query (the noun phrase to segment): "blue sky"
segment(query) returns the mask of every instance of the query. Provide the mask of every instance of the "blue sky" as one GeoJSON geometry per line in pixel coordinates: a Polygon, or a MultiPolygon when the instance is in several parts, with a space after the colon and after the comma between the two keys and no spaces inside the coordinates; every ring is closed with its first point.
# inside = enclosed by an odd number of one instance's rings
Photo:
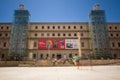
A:
{"type": "Polygon", "coordinates": [[[100,5],[100,9],[101,9],[105,10],[106,14],[106,18],[107,22],[120,22],[120,0],[0,0],[0,22],[12,22],[13,20],[13,14],[15,9],[18,9],[19,5],[19,4],[23,3],[24,4],[26,9],[28,9],[31,15],[30,18],[30,22],[88,22],[89,19],[88,15],[90,11],[93,7],[95,3],[99,3],[100,5]]]}

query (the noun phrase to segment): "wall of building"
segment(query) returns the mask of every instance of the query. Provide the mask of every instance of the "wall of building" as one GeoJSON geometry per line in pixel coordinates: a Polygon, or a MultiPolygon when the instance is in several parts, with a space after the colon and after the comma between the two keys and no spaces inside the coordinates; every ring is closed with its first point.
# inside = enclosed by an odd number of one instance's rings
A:
{"type": "Polygon", "coordinates": [[[86,54],[87,52],[87,54],[90,53],[90,40],[88,28],[88,23],[31,23],[29,29],[29,36],[28,45],[28,49],[30,49],[29,54],[30,52],[30,58],[32,58],[31,56],[35,54],[39,57],[42,53],[44,57],[45,58],[48,53],[51,58],[53,54],[61,54],[61,56],[65,55],[66,54],[69,58],[69,54],[70,56],[72,52],[73,55],[79,52],[78,51],[77,49],[73,50],[65,50],[67,49],[63,50],[40,50],[39,51],[38,46],[39,45],[34,46],[34,43],[37,43],[38,44],[38,40],[41,39],[47,39],[45,40],[52,39],[78,39],[78,37],[77,32],[78,34],[78,31],[81,36],[81,43],[84,45],[80,48],[82,49],[82,53],[86,54]]]}
{"type": "MultiPolygon", "coordinates": [[[[84,46],[81,46],[82,52],[82,54],[87,54],[91,53],[91,49],[92,47],[91,43],[91,39],[89,35],[89,32],[88,23],[40,23],[34,22],[36,23],[30,23],[29,27],[28,36],[28,54],[29,58],[33,58],[33,54],[36,54],[36,58],[40,59],[40,55],[41,57],[42,53],[45,59],[48,53],[52,57],[53,54],[57,55],[58,54],[63,54],[61,55],[62,57],[66,54],[68,58],[71,53],[72,55],[73,57],[75,53],[78,53],[78,51],[77,49],[69,50],[42,50],[38,49],[38,40],[41,39],[73,39],[77,39],[77,33],[80,32],[81,40],[84,44],[84,46]],[[34,47],[34,43],[35,41],[37,45],[35,46],[34,47]]],[[[109,33],[110,47],[111,52],[114,58],[120,58],[120,23],[107,23],[107,28],[109,33]]],[[[9,45],[10,33],[12,25],[11,23],[0,23],[0,57],[2,58],[6,56],[8,52],[9,45]]]]}
{"type": "Polygon", "coordinates": [[[0,23],[0,60],[5,60],[6,57],[8,52],[9,45],[10,35],[11,27],[11,23],[0,23]]]}
{"type": "Polygon", "coordinates": [[[109,36],[110,44],[111,52],[114,58],[120,58],[120,23],[108,23],[107,26],[108,31],[109,33],[108,32],[109,36]]]}

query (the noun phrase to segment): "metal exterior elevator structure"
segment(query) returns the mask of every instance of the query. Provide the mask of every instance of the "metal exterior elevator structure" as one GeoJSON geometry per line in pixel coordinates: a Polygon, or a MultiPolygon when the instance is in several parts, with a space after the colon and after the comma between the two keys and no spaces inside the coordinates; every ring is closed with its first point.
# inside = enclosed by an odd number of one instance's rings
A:
{"type": "Polygon", "coordinates": [[[28,10],[25,10],[24,6],[25,5],[21,4],[19,5],[19,9],[14,11],[14,20],[13,20],[11,32],[10,37],[10,41],[9,50],[8,57],[11,59],[15,58],[22,59],[27,56],[27,41],[28,37],[27,39],[28,35],[28,31],[29,21],[29,15],[30,15],[28,10]]]}
{"type": "Polygon", "coordinates": [[[100,10],[99,8],[99,4],[96,4],[93,9],[93,10],[90,11],[89,16],[89,28],[91,40],[92,48],[92,52],[94,57],[97,58],[110,58],[111,57],[110,50],[109,39],[106,25],[105,12],[104,10],[100,10]]]}

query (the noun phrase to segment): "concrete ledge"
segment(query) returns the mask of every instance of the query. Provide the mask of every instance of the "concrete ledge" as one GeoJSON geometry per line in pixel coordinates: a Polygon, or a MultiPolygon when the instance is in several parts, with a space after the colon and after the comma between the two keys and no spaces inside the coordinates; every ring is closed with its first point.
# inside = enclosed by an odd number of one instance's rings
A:
{"type": "MultiPolygon", "coordinates": [[[[12,67],[10,66],[16,67],[14,66],[18,67],[16,66],[25,67],[39,66],[43,67],[41,66],[73,66],[75,65],[69,62],[64,63],[66,64],[61,63],[53,64],[51,61],[47,60],[43,60],[41,61],[0,61],[0,67],[12,67]]],[[[96,65],[120,65],[120,59],[118,60],[81,60],[80,62],[82,66],[96,65]]]]}

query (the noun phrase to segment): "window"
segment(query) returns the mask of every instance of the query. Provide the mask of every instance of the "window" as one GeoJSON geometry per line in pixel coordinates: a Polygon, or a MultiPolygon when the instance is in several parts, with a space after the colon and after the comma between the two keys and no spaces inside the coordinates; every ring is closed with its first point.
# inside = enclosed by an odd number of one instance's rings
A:
{"type": "Polygon", "coordinates": [[[53,26],[53,29],[55,29],[55,26],[53,26]]]}
{"type": "Polygon", "coordinates": [[[69,58],[72,58],[72,54],[69,54],[69,58]]]}
{"type": "Polygon", "coordinates": [[[115,47],[115,45],[116,44],[112,43],[112,47],[115,47]]]}
{"type": "Polygon", "coordinates": [[[0,38],[2,35],[2,33],[0,33],[0,38]]]}
{"type": "Polygon", "coordinates": [[[81,45],[81,47],[84,47],[84,42],[82,42],[81,45]]]}
{"type": "Polygon", "coordinates": [[[55,54],[52,54],[52,58],[55,58],[55,54]]]}
{"type": "Polygon", "coordinates": [[[65,29],[65,26],[63,26],[63,29],[65,29]]]}
{"type": "Polygon", "coordinates": [[[5,56],[3,53],[1,56],[2,60],[5,56]]]}
{"type": "Polygon", "coordinates": [[[117,26],[115,26],[115,29],[117,29],[117,26]]]}
{"type": "Polygon", "coordinates": [[[9,29],[8,25],[6,28],[7,29],[9,29]]]}
{"type": "Polygon", "coordinates": [[[120,42],[118,42],[118,47],[120,47],[120,42]]]}
{"type": "Polygon", "coordinates": [[[76,29],[76,26],[74,26],[74,29],[76,29]]]}
{"type": "Polygon", "coordinates": [[[82,27],[84,26],[80,26],[80,29],[84,28],[82,27]]]}
{"type": "Polygon", "coordinates": [[[83,36],[83,33],[81,33],[81,36],[83,36]]]}
{"type": "Polygon", "coordinates": [[[110,27],[109,25],[109,29],[112,29],[111,25],[110,27]]]}
{"type": "Polygon", "coordinates": [[[120,34],[116,34],[117,38],[119,35],[120,34]]]}
{"type": "Polygon", "coordinates": [[[60,36],[60,33],[58,33],[58,36],[60,36]]]}
{"type": "Polygon", "coordinates": [[[43,54],[40,54],[40,59],[43,59],[43,54]]]}
{"type": "Polygon", "coordinates": [[[60,26],[58,26],[58,29],[60,29],[60,26]]]}
{"type": "Polygon", "coordinates": [[[53,36],[55,36],[54,32],[52,35],[53,36]]]}
{"type": "Polygon", "coordinates": [[[3,46],[6,47],[6,44],[8,43],[4,42],[3,46]]]}
{"type": "Polygon", "coordinates": [[[32,57],[34,59],[36,59],[36,54],[34,53],[32,57]]]}
{"type": "Polygon", "coordinates": [[[3,29],[3,26],[1,26],[1,29],[3,29]]]}
{"type": "Polygon", "coordinates": [[[113,34],[110,35],[113,36],[113,34]]]}
{"type": "Polygon", "coordinates": [[[7,37],[8,35],[6,32],[5,36],[7,37]]]}
{"type": "Polygon", "coordinates": [[[38,26],[35,26],[35,29],[38,29],[38,26]]]}
{"type": "Polygon", "coordinates": [[[63,36],[66,36],[64,32],[63,36]]]}
{"type": "Polygon", "coordinates": [[[37,36],[37,33],[35,33],[34,36],[37,36]]]}
{"type": "Polygon", "coordinates": [[[50,26],[47,26],[48,29],[50,29],[50,26]]]}
{"type": "Polygon", "coordinates": [[[71,36],[70,32],[68,35],[69,36],[71,36]]]}
{"type": "Polygon", "coordinates": [[[49,54],[46,54],[47,59],[49,56],[49,54]]]}
{"type": "Polygon", "coordinates": [[[68,26],[68,29],[70,29],[70,26],[68,26]]]}
{"type": "Polygon", "coordinates": [[[37,47],[37,42],[35,40],[34,45],[34,47],[37,47]]]}
{"type": "Polygon", "coordinates": [[[77,36],[76,32],[75,34],[74,32],[74,36],[77,36]]]}
{"type": "Polygon", "coordinates": [[[42,26],[42,29],[44,29],[44,26],[42,26]]]}

